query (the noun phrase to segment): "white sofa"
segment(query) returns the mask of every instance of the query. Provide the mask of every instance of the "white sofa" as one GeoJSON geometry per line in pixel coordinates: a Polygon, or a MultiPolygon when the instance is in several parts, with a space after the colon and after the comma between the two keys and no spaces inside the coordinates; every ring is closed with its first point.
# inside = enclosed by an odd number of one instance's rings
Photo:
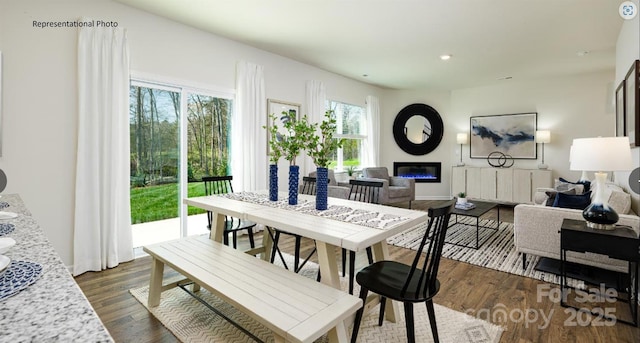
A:
{"type": "MultiPolygon", "coordinates": [[[[560,228],[564,219],[584,220],[581,210],[570,209],[546,206],[542,204],[533,205],[523,204],[517,205],[514,209],[514,240],[516,251],[523,253],[523,268],[526,268],[526,255],[531,254],[560,260],[560,228]]],[[[630,210],[630,197],[627,193],[619,194],[620,190],[610,190],[609,204],[620,215],[618,225],[627,225],[637,233],[640,233],[640,217],[630,210]]],[[[596,254],[567,252],[567,260],[573,262],[626,273],[628,269],[627,262],[611,259],[606,256],[596,254]]]]}

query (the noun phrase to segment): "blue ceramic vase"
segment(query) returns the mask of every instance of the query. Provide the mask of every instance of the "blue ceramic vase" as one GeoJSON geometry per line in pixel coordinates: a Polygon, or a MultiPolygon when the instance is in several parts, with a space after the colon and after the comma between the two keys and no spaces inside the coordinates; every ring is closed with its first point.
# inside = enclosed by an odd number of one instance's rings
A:
{"type": "Polygon", "coordinates": [[[270,167],[269,172],[269,200],[272,201],[277,201],[278,199],[278,168],[277,164],[272,164],[268,167],[270,167]]]}
{"type": "Polygon", "coordinates": [[[328,205],[327,203],[328,191],[328,169],[323,167],[317,167],[316,194],[316,210],[326,210],[328,205]]]}
{"type": "Polygon", "coordinates": [[[298,201],[298,194],[299,172],[299,166],[295,165],[289,166],[289,202],[288,200],[289,205],[297,205],[298,201]]]}

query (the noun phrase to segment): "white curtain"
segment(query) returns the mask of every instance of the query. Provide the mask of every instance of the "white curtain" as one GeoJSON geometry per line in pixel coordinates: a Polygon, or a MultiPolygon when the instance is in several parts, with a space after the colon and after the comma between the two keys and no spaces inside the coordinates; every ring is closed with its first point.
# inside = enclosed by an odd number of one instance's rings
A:
{"type": "Polygon", "coordinates": [[[129,53],[127,45],[126,31],[122,29],[98,28],[80,28],[78,39],[78,96],[79,102],[74,231],[74,276],[89,271],[98,271],[116,266],[121,262],[129,261],[133,259],[129,188],[129,53]]]}
{"type": "Polygon", "coordinates": [[[231,127],[232,135],[231,147],[232,171],[234,178],[234,191],[250,191],[267,189],[268,166],[267,149],[267,138],[266,131],[263,127],[267,122],[267,107],[266,102],[263,66],[240,60],[237,64],[236,77],[236,104],[231,127]]]}
{"type": "Polygon", "coordinates": [[[364,151],[363,164],[366,167],[375,167],[380,166],[379,162],[380,140],[380,116],[379,101],[377,97],[371,95],[366,97],[366,114],[367,118],[366,122],[367,126],[367,140],[364,151]]]}
{"type": "MultiPolygon", "coordinates": [[[[306,111],[301,114],[307,114],[307,115],[311,123],[319,123],[323,120],[326,109],[326,90],[323,82],[315,80],[308,80],[306,83],[306,111]]],[[[316,167],[312,159],[305,154],[303,167],[304,174],[300,175],[306,175],[310,172],[315,171],[316,167]]]]}

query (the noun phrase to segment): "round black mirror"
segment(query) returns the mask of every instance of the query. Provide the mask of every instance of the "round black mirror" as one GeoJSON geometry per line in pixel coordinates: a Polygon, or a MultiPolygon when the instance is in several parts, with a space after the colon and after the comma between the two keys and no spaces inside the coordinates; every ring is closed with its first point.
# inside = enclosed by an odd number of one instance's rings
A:
{"type": "Polygon", "coordinates": [[[402,109],[396,117],[393,126],[393,133],[395,141],[402,150],[413,155],[422,155],[427,154],[435,149],[440,143],[442,139],[444,128],[443,122],[438,112],[429,105],[416,103],[409,105],[402,109]]]}

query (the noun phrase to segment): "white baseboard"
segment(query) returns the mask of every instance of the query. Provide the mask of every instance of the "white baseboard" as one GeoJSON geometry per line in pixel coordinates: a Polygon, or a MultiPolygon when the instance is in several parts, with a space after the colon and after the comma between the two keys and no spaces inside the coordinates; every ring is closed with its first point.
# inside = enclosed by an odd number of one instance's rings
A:
{"type": "Polygon", "coordinates": [[[416,200],[450,200],[453,198],[450,196],[446,196],[446,195],[444,196],[416,196],[416,200]]]}

